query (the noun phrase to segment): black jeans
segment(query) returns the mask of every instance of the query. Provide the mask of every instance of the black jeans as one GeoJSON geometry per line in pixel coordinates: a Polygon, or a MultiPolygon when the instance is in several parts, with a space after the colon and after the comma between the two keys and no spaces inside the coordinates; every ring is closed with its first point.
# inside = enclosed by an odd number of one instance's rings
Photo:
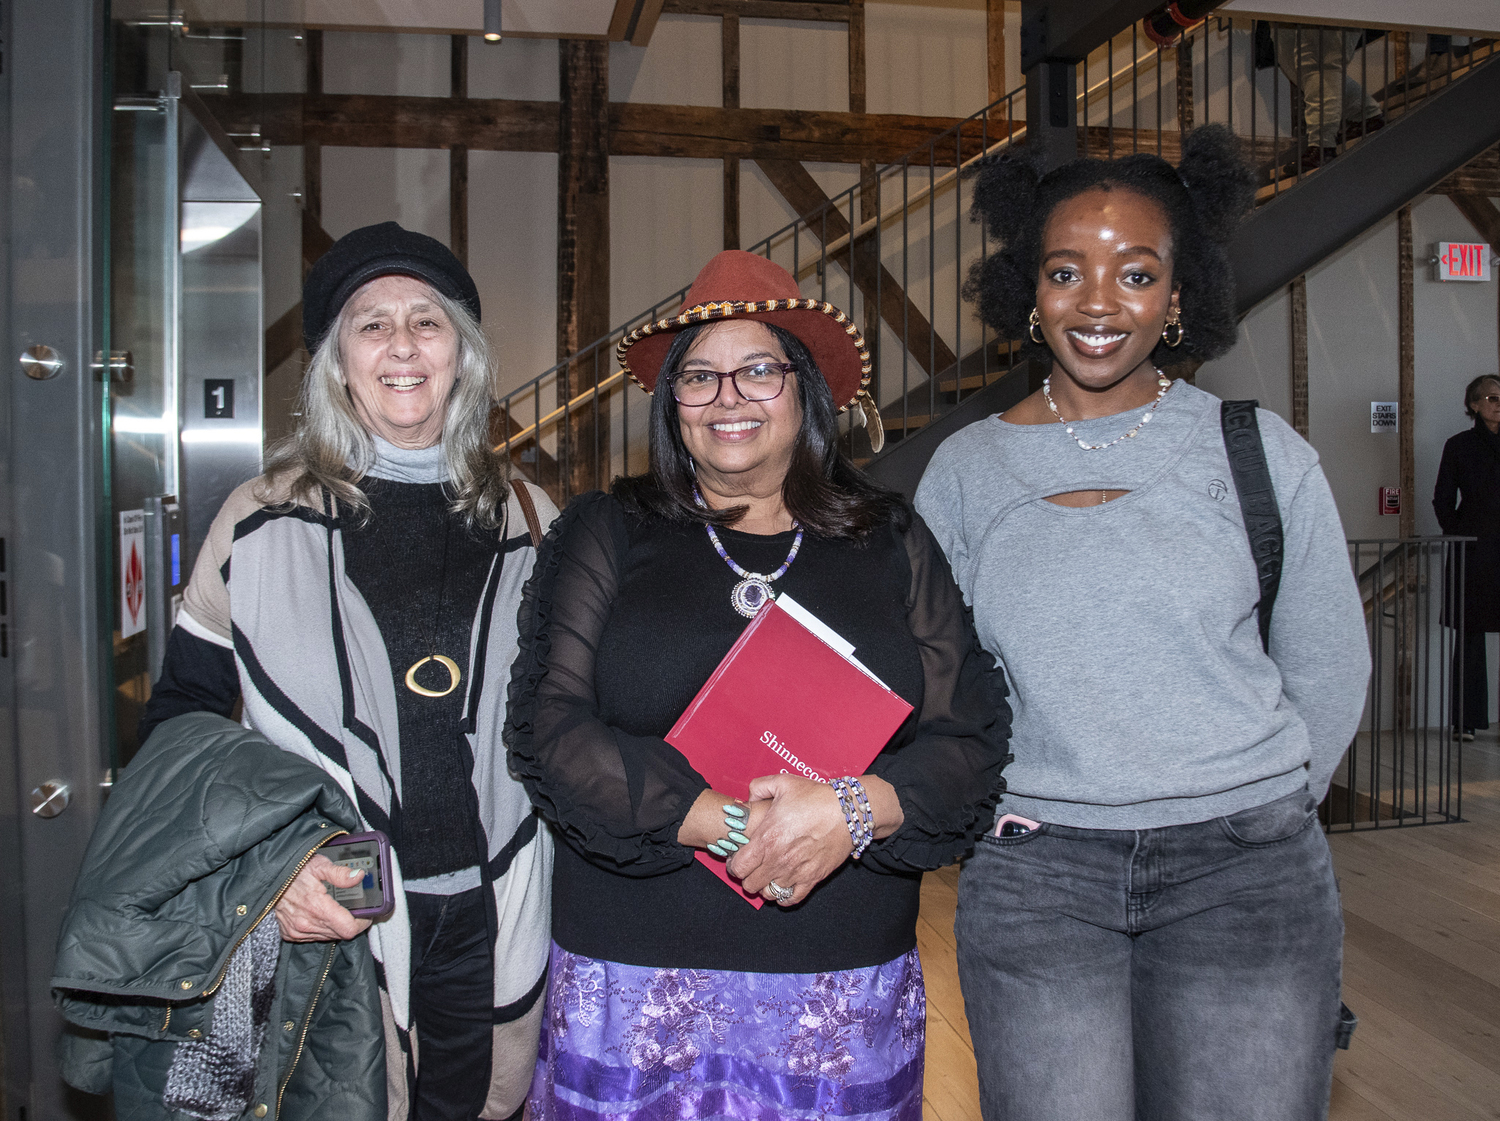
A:
{"type": "Polygon", "coordinates": [[[1327,1116],[1339,1012],[1343,921],[1327,842],[1316,819],[1316,800],[1306,791],[1240,813],[1202,823],[1135,831],[1077,829],[1047,824],[1019,838],[983,836],[961,872],[956,927],[960,977],[977,1061],[983,1121],[1316,1121],[1327,1116]]]}
{"type": "Polygon", "coordinates": [[[409,893],[407,899],[411,925],[412,967],[411,1002],[417,1049],[417,1080],[409,1121],[476,1121],[484,1105],[490,1082],[492,1045],[493,953],[484,913],[485,893],[482,886],[450,897],[409,893]]]}
{"type": "MultiPolygon", "coordinates": [[[[1454,728],[1468,730],[1489,728],[1488,701],[1488,679],[1485,632],[1465,629],[1462,642],[1463,672],[1452,674],[1450,707],[1454,728]],[[1460,686],[1463,693],[1460,719],[1460,686]]],[[[1456,657],[1460,643],[1455,639],[1454,645],[1456,657]]]]}

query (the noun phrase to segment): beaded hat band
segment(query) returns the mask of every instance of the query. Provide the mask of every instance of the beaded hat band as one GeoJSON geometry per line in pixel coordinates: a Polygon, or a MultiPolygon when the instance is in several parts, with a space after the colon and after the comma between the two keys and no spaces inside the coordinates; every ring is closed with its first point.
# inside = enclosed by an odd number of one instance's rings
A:
{"type": "Polygon", "coordinates": [[[855,405],[865,418],[873,448],[878,451],[884,440],[878,412],[868,390],[872,370],[871,355],[861,330],[843,311],[827,301],[804,298],[791,274],[766,258],[744,251],[726,250],[713,257],[698,275],[679,314],[637,327],[622,339],[616,349],[622,370],[646,392],[653,392],[676,331],[696,324],[725,319],[750,319],[781,327],[796,336],[807,348],[826,381],[838,412],[855,405]]]}

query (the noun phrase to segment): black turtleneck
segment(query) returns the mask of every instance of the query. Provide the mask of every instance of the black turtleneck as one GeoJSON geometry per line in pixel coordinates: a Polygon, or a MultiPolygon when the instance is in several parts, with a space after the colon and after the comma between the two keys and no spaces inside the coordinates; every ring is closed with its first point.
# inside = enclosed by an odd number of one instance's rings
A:
{"type": "MultiPolygon", "coordinates": [[[[477,809],[470,779],[469,753],[461,727],[462,708],[468,682],[471,627],[496,549],[494,535],[470,532],[460,516],[450,513],[443,484],[402,483],[370,477],[363,484],[373,512],[364,527],[344,527],[343,539],[346,573],[370,607],[386,647],[395,689],[399,734],[401,809],[392,839],[407,880],[461,870],[479,863],[477,809]],[[411,692],[403,680],[412,663],[435,651],[459,664],[463,684],[443,698],[430,698],[411,692]]],[[[449,676],[442,667],[428,662],[416,679],[428,688],[445,688],[449,676]]]]}

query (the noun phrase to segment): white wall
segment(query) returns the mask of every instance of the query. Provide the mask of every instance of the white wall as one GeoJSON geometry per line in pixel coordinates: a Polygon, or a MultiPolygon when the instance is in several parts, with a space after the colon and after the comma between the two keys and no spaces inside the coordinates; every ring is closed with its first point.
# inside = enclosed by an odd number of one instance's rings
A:
{"type": "Polygon", "coordinates": [[[610,44],[609,73],[610,101],[615,102],[709,106],[722,106],[722,60],[721,21],[718,17],[674,15],[662,15],[647,48],[643,50],[626,43],[610,44]]]}
{"type": "MultiPolygon", "coordinates": [[[[1391,537],[1397,534],[1397,518],[1377,515],[1377,487],[1400,485],[1398,435],[1369,433],[1369,402],[1398,399],[1398,274],[1396,218],[1391,217],[1308,274],[1309,394],[1310,439],[1319,452],[1349,537],[1391,537]]],[[[1415,510],[1418,534],[1440,533],[1430,501],[1444,441],[1471,424],[1462,411],[1463,390],[1472,377],[1497,371],[1497,305],[1500,283],[1439,283],[1426,263],[1439,240],[1475,241],[1478,235],[1446,196],[1426,196],[1413,205],[1416,415],[1400,422],[1415,425],[1415,490],[1402,498],[1415,510]]],[[[1241,324],[1239,344],[1228,356],[1203,366],[1196,384],[1222,397],[1254,397],[1290,421],[1290,330],[1288,294],[1284,291],[1253,310],[1241,324]]]]}
{"type": "Polygon", "coordinates": [[[557,156],[549,153],[470,152],[469,159],[469,221],[468,236],[470,269],[481,296],[484,328],[497,349],[503,390],[509,390],[551,367],[556,359],[556,258],[557,156]]]}
{"type": "Polygon", "coordinates": [[[469,96],[476,98],[493,98],[554,101],[558,98],[559,80],[558,43],[552,40],[505,38],[499,44],[485,42],[480,36],[468,39],[468,72],[469,96]]]}
{"type": "Polygon", "coordinates": [[[325,93],[427,96],[449,96],[451,87],[451,39],[447,36],[376,33],[330,32],[323,35],[324,66],[323,85],[325,93]]]}
{"type": "MultiPolygon", "coordinates": [[[[988,104],[988,73],[985,6],[981,0],[964,4],[870,3],[866,5],[866,70],[867,106],[868,112],[964,117],[988,104]]],[[[1019,3],[1007,12],[1007,85],[1012,88],[1021,85],[1019,42],[1019,3]]]]}
{"type": "Polygon", "coordinates": [[[1257,399],[1262,407],[1275,412],[1291,424],[1291,334],[1289,293],[1284,290],[1251,311],[1240,324],[1238,341],[1230,354],[1201,366],[1194,383],[1209,392],[1226,399],[1257,399]]]}
{"type": "MultiPolygon", "coordinates": [[[[690,284],[698,269],[723,246],[722,162],[718,160],[689,160],[660,157],[615,157],[610,160],[611,290],[612,325],[647,309],[651,304],[690,284]]],[[[676,304],[662,311],[676,313],[676,304]]]]}

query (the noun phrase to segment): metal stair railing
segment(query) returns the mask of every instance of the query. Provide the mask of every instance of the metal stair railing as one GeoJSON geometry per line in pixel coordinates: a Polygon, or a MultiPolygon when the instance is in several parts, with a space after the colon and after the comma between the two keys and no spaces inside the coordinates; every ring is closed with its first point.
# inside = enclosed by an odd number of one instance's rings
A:
{"type": "MultiPolygon", "coordinates": [[[[803,294],[836,303],[862,325],[876,366],[871,383],[891,444],[948,415],[964,401],[1002,379],[1024,396],[1024,371],[1015,368],[1015,348],[998,343],[962,298],[962,282],[990,248],[983,229],[967,220],[972,185],[964,172],[985,155],[1025,139],[1024,88],[1016,90],[830,199],[800,165],[763,162],[761,168],[802,216],[748,248],[785,266],[799,281],[803,294]]],[[[1176,162],[1183,132],[1198,124],[1223,123],[1243,139],[1260,177],[1259,204],[1279,198],[1319,170],[1306,164],[1300,92],[1281,68],[1257,71],[1249,22],[1211,17],[1168,48],[1145,42],[1138,25],[1116,36],[1079,64],[1079,146],[1084,155],[1110,157],[1148,150],[1176,162]]],[[[560,500],[645,467],[647,403],[634,397],[615,361],[614,344],[637,325],[677,313],[686,288],[658,301],[584,349],[504,396],[497,411],[494,435],[522,469],[560,500]]],[[[1494,41],[1479,39],[1412,63],[1408,41],[1389,34],[1362,45],[1347,58],[1338,77],[1355,76],[1381,110],[1382,123],[1394,122],[1495,55],[1494,41]]],[[[1343,127],[1338,154],[1368,139],[1374,118],[1362,106],[1343,127]]],[[[851,430],[845,448],[860,462],[871,455],[862,431],[851,430]]]]}
{"type": "Polygon", "coordinates": [[[1349,557],[1364,603],[1371,662],[1370,686],[1360,726],[1333,778],[1333,787],[1321,810],[1329,829],[1405,827],[1462,820],[1462,744],[1453,738],[1463,704],[1463,657],[1464,573],[1465,545],[1473,538],[1434,536],[1416,538],[1348,541],[1349,557]]]}

